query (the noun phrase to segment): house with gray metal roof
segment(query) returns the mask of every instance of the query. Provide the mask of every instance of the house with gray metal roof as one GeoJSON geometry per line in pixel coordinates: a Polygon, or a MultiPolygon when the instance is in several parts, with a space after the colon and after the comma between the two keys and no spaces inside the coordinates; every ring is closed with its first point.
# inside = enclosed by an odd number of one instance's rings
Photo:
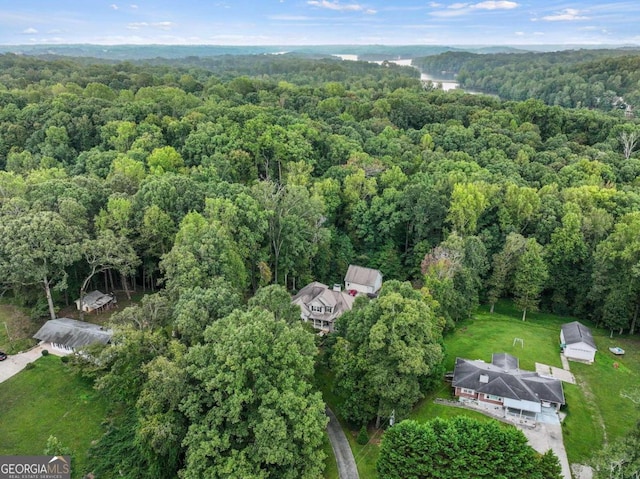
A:
{"type": "Polygon", "coordinates": [[[462,402],[471,402],[483,409],[505,416],[518,417],[534,420],[540,415],[558,411],[561,405],[566,404],[561,380],[550,377],[542,376],[535,372],[519,369],[519,359],[506,353],[498,353],[492,355],[492,362],[488,363],[481,360],[471,360],[457,357],[455,366],[452,384],[455,396],[462,402]]]}
{"type": "Polygon", "coordinates": [[[367,294],[376,294],[380,289],[382,285],[382,274],[379,270],[355,265],[349,265],[347,272],[344,279],[345,287],[346,291],[367,294]]]}
{"type": "Polygon", "coordinates": [[[595,341],[589,328],[577,321],[563,324],[561,328],[560,338],[561,348],[565,357],[570,360],[584,362],[590,364],[594,362],[597,349],[595,341]]]}
{"type": "Polygon", "coordinates": [[[33,337],[43,343],[47,346],[60,352],[69,354],[89,345],[97,343],[106,344],[110,342],[112,335],[112,331],[99,325],[67,318],[56,318],[58,319],[48,320],[33,337]]]}

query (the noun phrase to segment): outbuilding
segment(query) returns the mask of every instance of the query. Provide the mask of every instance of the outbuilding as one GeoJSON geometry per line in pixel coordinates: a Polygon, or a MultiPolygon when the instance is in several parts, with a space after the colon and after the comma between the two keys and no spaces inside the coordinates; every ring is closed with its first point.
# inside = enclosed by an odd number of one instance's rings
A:
{"type": "Polygon", "coordinates": [[[563,324],[561,328],[560,339],[562,352],[567,359],[592,364],[594,361],[597,348],[590,329],[578,321],[563,324]]]}

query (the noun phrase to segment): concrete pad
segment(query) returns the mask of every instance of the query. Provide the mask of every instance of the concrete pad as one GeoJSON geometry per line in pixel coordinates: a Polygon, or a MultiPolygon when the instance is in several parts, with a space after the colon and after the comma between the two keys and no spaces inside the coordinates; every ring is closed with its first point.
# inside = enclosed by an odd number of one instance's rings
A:
{"type": "Polygon", "coordinates": [[[576,384],[575,378],[571,372],[567,370],[555,367],[540,363],[535,363],[536,372],[543,376],[549,376],[567,383],[576,384]]]}

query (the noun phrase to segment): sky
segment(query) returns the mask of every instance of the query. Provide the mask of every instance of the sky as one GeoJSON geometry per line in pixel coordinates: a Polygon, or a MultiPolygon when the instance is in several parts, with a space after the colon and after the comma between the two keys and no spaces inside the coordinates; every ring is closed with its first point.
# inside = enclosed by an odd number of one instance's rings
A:
{"type": "Polygon", "coordinates": [[[106,45],[121,44],[290,45],[367,44],[402,45],[497,45],[572,44],[599,45],[640,44],[640,0],[601,1],[511,0],[457,1],[377,0],[138,0],[0,0],[0,45],[93,43],[106,45]]]}

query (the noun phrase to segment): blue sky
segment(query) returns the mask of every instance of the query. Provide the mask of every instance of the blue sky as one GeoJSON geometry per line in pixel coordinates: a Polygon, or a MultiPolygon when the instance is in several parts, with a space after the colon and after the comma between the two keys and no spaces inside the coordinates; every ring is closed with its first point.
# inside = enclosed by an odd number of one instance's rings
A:
{"type": "Polygon", "coordinates": [[[434,45],[545,44],[640,44],[640,0],[601,1],[509,0],[460,1],[376,0],[134,0],[121,1],[73,0],[0,0],[0,44],[94,43],[99,44],[149,44],[286,45],[333,44],[430,44],[434,45]]]}

